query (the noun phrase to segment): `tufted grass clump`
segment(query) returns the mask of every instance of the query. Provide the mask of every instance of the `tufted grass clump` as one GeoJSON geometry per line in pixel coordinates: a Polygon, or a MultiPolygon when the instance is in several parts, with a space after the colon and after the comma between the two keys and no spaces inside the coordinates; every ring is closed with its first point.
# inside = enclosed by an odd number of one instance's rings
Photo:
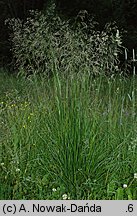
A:
{"type": "Polygon", "coordinates": [[[38,78],[32,75],[31,80],[26,80],[22,78],[15,79],[13,76],[9,78],[8,86],[3,84],[2,91],[3,93],[0,98],[1,137],[0,135],[1,149],[0,165],[1,173],[0,177],[1,185],[1,199],[89,199],[93,200],[100,199],[137,199],[137,181],[136,177],[137,169],[137,140],[136,136],[137,124],[136,111],[137,107],[136,100],[136,78],[130,80],[122,77],[115,77],[107,78],[103,76],[93,79],[86,73],[82,75],[73,73],[75,74],[67,77],[58,73],[47,82],[47,78],[38,78]]]}
{"type": "Polygon", "coordinates": [[[80,13],[73,24],[69,21],[63,21],[56,12],[53,4],[45,14],[35,11],[31,11],[31,16],[24,22],[18,19],[8,20],[13,32],[11,36],[12,48],[15,68],[24,76],[13,77],[12,75],[9,77],[0,72],[0,122],[0,139],[1,145],[0,165],[1,173],[0,177],[1,185],[1,199],[95,199],[137,199],[137,182],[136,178],[137,168],[137,140],[136,136],[137,124],[136,112],[137,108],[136,99],[137,95],[136,88],[137,81],[135,75],[132,80],[115,73],[121,73],[118,69],[118,55],[121,44],[121,40],[118,29],[109,25],[101,32],[96,32],[93,20],[89,20],[89,25],[87,26],[84,20],[85,12],[80,13]],[[26,78],[30,73],[33,76],[26,78]]]}
{"type": "Polygon", "coordinates": [[[55,70],[59,71],[62,74],[69,74],[75,71],[75,73],[84,72],[91,75],[107,74],[118,73],[118,55],[120,50],[121,44],[121,38],[117,29],[116,25],[111,24],[107,24],[104,30],[100,31],[96,31],[95,28],[96,22],[92,19],[88,19],[88,26],[84,20],[84,17],[86,17],[87,12],[85,11],[79,13],[73,24],[71,20],[65,21],[60,17],[56,11],[54,3],[47,9],[45,14],[41,12],[35,11],[30,11],[30,17],[25,21],[18,19],[12,19],[7,21],[12,32],[11,36],[12,50],[14,61],[14,65],[17,70],[22,74],[28,75],[31,74],[44,73],[49,76],[52,76],[55,70]]]}

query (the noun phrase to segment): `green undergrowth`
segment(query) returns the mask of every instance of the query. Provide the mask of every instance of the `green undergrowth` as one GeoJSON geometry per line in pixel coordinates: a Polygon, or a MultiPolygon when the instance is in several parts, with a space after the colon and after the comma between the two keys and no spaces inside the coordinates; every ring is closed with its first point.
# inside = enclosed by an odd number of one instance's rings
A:
{"type": "Polygon", "coordinates": [[[81,75],[77,74],[64,77],[57,74],[48,80],[43,77],[32,76],[28,79],[24,78],[17,78],[13,76],[7,76],[0,73],[0,131],[1,152],[0,163],[0,181],[1,189],[0,198],[3,199],[95,199],[103,200],[110,199],[137,199],[137,139],[136,135],[137,125],[137,106],[136,102],[137,92],[136,86],[137,82],[136,78],[125,78],[121,76],[110,77],[100,76],[94,79],[85,74],[81,75]]]}

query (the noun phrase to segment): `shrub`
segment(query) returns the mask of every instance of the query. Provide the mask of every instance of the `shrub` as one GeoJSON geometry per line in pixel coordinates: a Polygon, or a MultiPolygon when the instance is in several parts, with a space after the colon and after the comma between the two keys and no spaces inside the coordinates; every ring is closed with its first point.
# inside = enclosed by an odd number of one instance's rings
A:
{"type": "Polygon", "coordinates": [[[7,20],[8,23],[13,32],[10,38],[12,43],[12,48],[14,63],[15,67],[21,72],[26,74],[37,73],[45,73],[51,75],[57,71],[61,73],[67,74],[73,71],[78,72],[86,72],[92,75],[113,73],[117,71],[118,65],[118,55],[119,49],[121,45],[121,40],[117,27],[110,24],[106,25],[105,29],[100,32],[95,30],[95,23],[93,19],[89,20],[88,25],[84,22],[83,17],[85,16],[86,10],[78,15],[73,24],[71,24],[70,20],[65,21],[60,18],[56,12],[54,3],[47,10],[45,14],[41,12],[35,11],[30,11],[30,17],[24,22],[19,19],[13,19],[7,20]]]}

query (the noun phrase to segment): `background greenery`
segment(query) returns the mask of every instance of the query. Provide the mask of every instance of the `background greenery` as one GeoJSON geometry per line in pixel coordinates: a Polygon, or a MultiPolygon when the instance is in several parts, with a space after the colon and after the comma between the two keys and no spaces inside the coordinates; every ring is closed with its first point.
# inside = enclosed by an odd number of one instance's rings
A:
{"type": "Polygon", "coordinates": [[[136,101],[137,93],[136,88],[137,82],[135,78],[131,79],[123,78],[119,76],[109,78],[102,76],[94,80],[86,74],[74,74],[65,78],[61,73],[57,73],[53,78],[48,81],[46,77],[33,76],[28,80],[21,78],[17,78],[12,75],[10,76],[1,71],[1,77],[0,114],[1,121],[0,130],[1,153],[0,158],[0,167],[1,171],[0,180],[1,188],[0,199],[76,199],[125,200],[137,199],[137,140],[136,136],[137,124],[137,117],[136,113],[137,107],[136,101]]]}

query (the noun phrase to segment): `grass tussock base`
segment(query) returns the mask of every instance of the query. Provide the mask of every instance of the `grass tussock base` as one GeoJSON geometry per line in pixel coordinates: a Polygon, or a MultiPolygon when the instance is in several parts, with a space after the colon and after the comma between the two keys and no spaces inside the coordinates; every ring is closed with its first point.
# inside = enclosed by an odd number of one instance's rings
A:
{"type": "Polygon", "coordinates": [[[18,78],[18,80],[13,77],[8,78],[1,75],[1,83],[5,84],[0,86],[3,93],[0,96],[0,112],[1,124],[0,128],[1,134],[0,138],[1,146],[1,155],[0,164],[1,174],[0,178],[1,184],[1,199],[104,199],[137,199],[137,156],[137,144],[136,131],[137,127],[136,108],[136,100],[137,95],[136,88],[136,78],[130,80],[122,77],[108,78],[101,76],[96,79],[92,79],[87,75],[71,75],[66,78],[57,74],[48,81],[43,77],[42,79],[31,76],[31,80],[23,80],[23,78],[18,78]]]}

